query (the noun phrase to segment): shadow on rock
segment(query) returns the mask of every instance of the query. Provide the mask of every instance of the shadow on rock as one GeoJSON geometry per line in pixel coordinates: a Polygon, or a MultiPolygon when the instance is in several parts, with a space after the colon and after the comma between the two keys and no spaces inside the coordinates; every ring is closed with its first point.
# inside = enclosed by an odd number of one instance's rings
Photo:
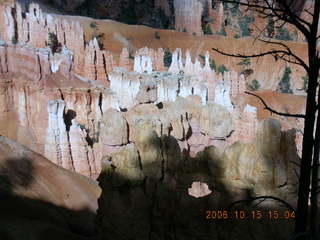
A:
{"type": "Polygon", "coordinates": [[[90,239],[94,239],[95,233],[91,226],[90,219],[94,219],[95,215],[88,209],[84,209],[76,211],[71,210],[64,207],[58,206],[44,200],[36,199],[32,199],[22,195],[24,194],[28,195],[33,183],[40,180],[35,177],[34,172],[34,168],[32,160],[25,158],[9,158],[4,161],[0,165],[0,240],[18,240],[22,239],[27,240],[40,240],[47,239],[51,240],[64,239],[73,240],[90,239]]]}
{"type": "MultiPolygon", "coordinates": [[[[179,239],[286,239],[292,233],[294,221],[294,213],[277,201],[262,199],[235,205],[231,210],[227,207],[234,201],[257,196],[259,194],[273,194],[279,197],[286,196],[288,200],[295,200],[296,193],[293,186],[296,182],[292,178],[288,164],[276,164],[275,160],[282,162],[284,158],[278,150],[285,151],[283,144],[287,144],[286,139],[292,136],[281,135],[277,126],[273,129],[279,138],[277,149],[271,153],[267,154],[267,147],[257,144],[246,144],[236,143],[224,150],[213,147],[207,147],[195,157],[190,157],[187,150],[181,150],[176,139],[171,136],[164,135],[159,138],[154,131],[147,129],[141,130],[134,145],[127,145],[125,149],[106,157],[102,161],[102,171],[98,180],[102,189],[97,216],[97,224],[100,238],[128,240],[139,239],[160,240],[179,239]],[[277,184],[286,178],[283,187],[277,184]]],[[[273,139],[273,135],[263,134],[257,140],[264,138],[267,142],[273,139]]],[[[271,120],[263,125],[262,132],[273,124],[271,120]]],[[[290,155],[297,157],[295,153],[290,155]]]]}

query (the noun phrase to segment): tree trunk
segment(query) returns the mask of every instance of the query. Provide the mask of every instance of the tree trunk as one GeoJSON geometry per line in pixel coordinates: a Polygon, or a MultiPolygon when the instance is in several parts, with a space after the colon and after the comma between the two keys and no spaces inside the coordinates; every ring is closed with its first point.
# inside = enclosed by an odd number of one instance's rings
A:
{"type": "MultiPolygon", "coordinates": [[[[310,220],[311,234],[314,239],[316,239],[317,231],[317,227],[318,221],[317,223],[318,207],[318,192],[317,194],[318,186],[318,176],[319,164],[320,144],[320,115],[318,111],[317,118],[316,128],[315,139],[314,149],[313,160],[312,168],[311,199],[311,213],[310,220]]],[[[318,104],[320,101],[320,89],[319,87],[318,94],[318,104]]]]}
{"type": "MultiPolygon", "coordinates": [[[[317,43],[318,25],[319,20],[320,2],[316,0],[314,6],[313,20],[310,29],[310,33],[307,37],[308,45],[309,69],[308,74],[309,78],[307,95],[305,124],[304,129],[303,146],[301,164],[300,170],[299,187],[297,209],[295,230],[295,234],[307,232],[309,209],[308,204],[310,189],[311,165],[314,146],[314,138],[313,138],[315,119],[315,115],[317,110],[316,99],[316,92],[318,85],[319,66],[317,49],[316,47],[317,43]]],[[[316,148],[320,148],[317,145],[316,148]]]]}
{"type": "Polygon", "coordinates": [[[316,89],[316,81],[315,81],[309,77],[309,82],[307,99],[306,108],[306,116],[305,121],[303,142],[302,155],[300,171],[299,185],[298,196],[297,211],[296,218],[295,233],[302,233],[307,231],[308,215],[308,211],[309,189],[310,183],[311,167],[313,151],[314,142],[313,135],[314,130],[316,102],[315,103],[316,89]]]}

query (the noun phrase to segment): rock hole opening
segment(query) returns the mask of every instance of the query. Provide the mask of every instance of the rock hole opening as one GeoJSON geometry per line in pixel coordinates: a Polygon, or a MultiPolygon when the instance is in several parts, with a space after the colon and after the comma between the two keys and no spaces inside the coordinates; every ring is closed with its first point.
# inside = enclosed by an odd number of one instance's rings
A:
{"type": "Polygon", "coordinates": [[[120,106],[120,111],[123,112],[127,112],[128,111],[127,108],[121,108],[120,106]]]}
{"type": "Polygon", "coordinates": [[[72,124],[72,120],[76,118],[77,115],[75,111],[70,109],[65,113],[64,112],[63,120],[64,118],[64,122],[66,126],[66,130],[69,131],[72,124]]]}
{"type": "Polygon", "coordinates": [[[163,103],[162,102],[158,102],[160,103],[156,104],[157,108],[159,109],[163,109],[163,103]]]}

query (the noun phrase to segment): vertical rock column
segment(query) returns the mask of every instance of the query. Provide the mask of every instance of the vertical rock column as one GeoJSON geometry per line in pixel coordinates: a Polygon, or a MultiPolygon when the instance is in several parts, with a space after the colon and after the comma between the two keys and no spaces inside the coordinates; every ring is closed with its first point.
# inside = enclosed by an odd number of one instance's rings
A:
{"type": "Polygon", "coordinates": [[[6,47],[2,46],[0,46],[0,73],[4,73],[8,71],[7,62],[7,51],[6,47]]]}
{"type": "Polygon", "coordinates": [[[92,149],[88,144],[86,140],[86,136],[87,136],[86,130],[82,130],[78,124],[75,119],[72,120],[72,124],[70,127],[69,135],[71,151],[72,158],[74,159],[73,166],[74,164],[75,171],[86,176],[90,177],[97,176],[98,172],[95,164],[93,151],[92,149]]]}
{"type": "Polygon", "coordinates": [[[65,102],[62,100],[51,100],[48,104],[48,124],[46,141],[45,146],[45,157],[57,164],[67,169],[74,169],[70,152],[69,141],[65,123],[63,118],[65,106],[65,102]]]}
{"type": "Polygon", "coordinates": [[[131,70],[130,65],[129,56],[129,52],[127,48],[123,48],[121,54],[120,53],[119,67],[121,67],[129,71],[131,70]]]}
{"type": "Polygon", "coordinates": [[[201,26],[201,16],[202,18],[203,7],[202,3],[197,0],[174,0],[175,20],[175,29],[180,31],[184,31],[185,30],[190,33],[194,33],[197,35],[203,35],[202,27],[201,26]]]}

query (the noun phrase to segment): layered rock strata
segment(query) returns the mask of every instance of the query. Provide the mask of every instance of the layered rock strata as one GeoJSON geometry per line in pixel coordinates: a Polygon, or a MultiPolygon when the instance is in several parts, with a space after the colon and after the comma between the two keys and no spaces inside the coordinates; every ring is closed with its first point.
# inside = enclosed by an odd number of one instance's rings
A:
{"type": "MultiPolygon", "coordinates": [[[[134,61],[130,61],[128,49],[123,49],[119,63],[110,51],[101,49],[98,41],[95,37],[86,44],[84,40],[84,32],[79,22],[72,22],[54,15],[44,14],[38,5],[30,4],[29,12],[23,12],[18,4],[11,6],[1,6],[0,19],[1,36],[5,41],[0,44],[0,71],[1,75],[0,108],[1,121],[7,122],[7,118],[17,119],[10,122],[12,127],[2,128],[0,133],[13,138],[45,156],[55,163],[93,178],[97,177],[100,171],[100,159],[105,155],[131,146],[136,140],[136,128],[142,123],[147,123],[154,127],[159,135],[164,134],[170,135],[177,139],[179,146],[193,156],[199,151],[210,145],[224,147],[238,141],[249,142],[253,139],[258,122],[256,108],[246,104],[241,108],[242,100],[235,100],[245,92],[245,77],[233,71],[218,75],[211,69],[209,52],[204,55],[204,65],[197,58],[193,58],[188,49],[184,54],[180,48],[173,52],[171,64],[167,70],[164,66],[164,50],[144,48],[136,50],[134,61]],[[62,50],[54,53],[48,46],[48,32],[55,34],[62,50]],[[42,33],[35,34],[34,29],[42,33]]],[[[282,124],[289,130],[294,124],[288,124],[286,119],[280,119],[282,124]]],[[[296,137],[299,144],[301,140],[301,135],[296,137]]]]}

